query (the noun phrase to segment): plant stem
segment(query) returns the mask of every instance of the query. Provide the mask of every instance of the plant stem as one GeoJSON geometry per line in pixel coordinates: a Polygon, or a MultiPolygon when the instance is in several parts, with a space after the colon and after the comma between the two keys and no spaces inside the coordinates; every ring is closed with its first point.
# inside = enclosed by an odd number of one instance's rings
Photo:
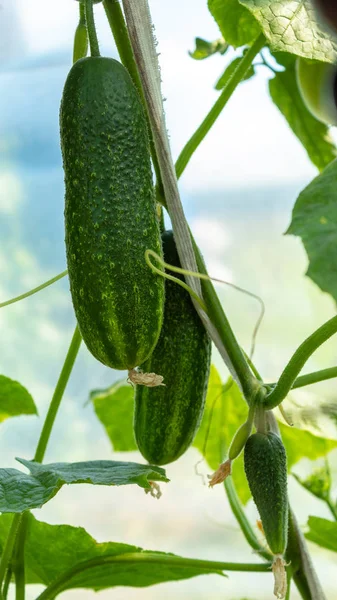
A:
{"type": "Polygon", "coordinates": [[[175,165],[177,177],[178,179],[185,169],[192,155],[203,140],[213,125],[237,87],[243,78],[257,55],[265,45],[266,41],[264,34],[260,34],[244,56],[230,77],[217,100],[201,124],[186,144],[180,154],[175,165]]]}
{"type": "Polygon", "coordinates": [[[92,0],[85,0],[85,14],[88,33],[90,47],[91,57],[99,57],[100,55],[99,47],[96,29],[95,27],[93,5],[92,0]]]}
{"type": "Polygon", "coordinates": [[[265,549],[261,545],[258,540],[252,527],[245,514],[241,503],[237,495],[232,479],[229,476],[224,482],[225,489],[227,494],[228,500],[233,513],[237,520],[243,534],[250,546],[262,557],[268,561],[272,561],[272,555],[265,549]]]}
{"type": "Polygon", "coordinates": [[[80,1],[79,6],[79,22],[75,32],[74,38],[73,53],[73,64],[78,60],[87,56],[88,48],[88,34],[86,25],[85,10],[85,6],[80,1]]]}
{"type": "Polygon", "coordinates": [[[143,92],[129,37],[125,22],[123,13],[120,5],[119,0],[103,0],[103,4],[115,43],[122,63],[128,71],[138,91],[143,99],[143,92]]]}
{"type": "Polygon", "coordinates": [[[18,531],[22,518],[22,514],[15,514],[12,520],[11,526],[8,534],[7,539],[2,552],[0,564],[0,588],[1,590],[8,566],[9,561],[11,560],[15,542],[18,531]]]}
{"type": "Polygon", "coordinates": [[[49,280],[27,292],[4,302],[0,303],[0,308],[2,308],[11,304],[15,303],[32,295],[51,285],[60,279],[67,275],[68,271],[66,270],[49,280]]]}
{"type": "Polygon", "coordinates": [[[53,425],[67,384],[78,353],[82,338],[78,326],[76,326],[66,358],[57,383],[44,423],[37,447],[34,458],[35,462],[42,462],[50,436],[53,425]]]}
{"type": "Polygon", "coordinates": [[[176,567],[199,569],[206,572],[210,570],[227,571],[256,572],[270,572],[271,564],[246,563],[232,563],[203,560],[184,558],[176,556],[159,556],[158,554],[144,553],[131,553],[117,556],[105,556],[87,560],[76,565],[63,574],[56,580],[52,583],[38,596],[37,600],[51,600],[58,594],[69,587],[68,584],[76,575],[90,569],[97,568],[97,566],[113,564],[128,564],[135,565],[139,564],[150,565],[164,565],[169,567],[178,568],[176,567]]]}
{"type": "Polygon", "coordinates": [[[335,504],[335,502],[334,504],[330,498],[326,500],[326,503],[334,519],[337,521],[337,508],[335,504]]]}
{"type": "Polygon", "coordinates": [[[119,0],[104,0],[103,4],[115,43],[122,63],[128,71],[137,89],[143,104],[146,116],[150,141],[151,156],[156,177],[156,186],[159,196],[162,196],[163,189],[160,170],[152,136],[148,113],[142,86],[133,52],[124,17],[119,0]]]}
{"type": "Polygon", "coordinates": [[[6,575],[3,587],[3,600],[7,600],[8,592],[11,581],[12,575],[12,569],[10,564],[7,569],[6,575]]]}
{"type": "MultiPolygon", "coordinates": [[[[304,375],[297,378],[293,384],[291,389],[295,389],[333,378],[337,377],[337,367],[331,367],[304,375]]],[[[272,384],[275,385],[277,384],[272,384]]]]}
{"type": "Polygon", "coordinates": [[[27,530],[27,524],[28,512],[26,512],[22,515],[22,519],[19,527],[15,544],[16,549],[15,554],[12,561],[12,567],[14,572],[15,578],[15,583],[16,593],[15,600],[25,600],[25,559],[24,554],[25,542],[27,530]]]}
{"type": "Polygon", "coordinates": [[[301,344],[292,357],[282,373],[276,386],[265,398],[264,404],[268,410],[274,408],[283,401],[291,389],[298,375],[307,361],[314,352],[318,348],[333,335],[337,332],[337,316],[335,316],[318,329],[301,344]]]}

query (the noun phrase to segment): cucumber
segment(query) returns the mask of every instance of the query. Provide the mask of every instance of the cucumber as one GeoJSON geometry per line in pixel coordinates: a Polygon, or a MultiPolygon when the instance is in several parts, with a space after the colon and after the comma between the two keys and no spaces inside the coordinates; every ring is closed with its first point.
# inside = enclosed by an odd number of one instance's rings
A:
{"type": "Polygon", "coordinates": [[[143,362],[153,350],[161,329],[164,301],[164,282],[162,277],[154,274],[145,262],[145,251],[149,248],[162,255],[160,234],[153,187],[148,134],[144,111],[137,92],[127,71],[120,63],[110,58],[88,57],[77,61],[73,66],[65,83],[60,112],[61,143],[65,176],[65,241],[71,293],[75,312],[81,334],[90,352],[105,365],[117,369],[131,369],[143,362]]]}
{"type": "Polygon", "coordinates": [[[299,56],[296,61],[296,75],[297,83],[301,96],[306,107],[313,116],[320,121],[328,125],[337,125],[337,70],[336,65],[322,62],[316,62],[309,61],[299,56]]]}
{"type": "MultiPolygon", "coordinates": [[[[158,373],[164,377],[164,386],[152,388],[136,385],[135,400],[134,431],[137,445],[144,458],[152,464],[163,465],[174,461],[184,453],[193,441],[202,417],[209,374],[211,353],[211,341],[193,305],[188,292],[176,283],[166,280],[166,294],[163,325],[158,342],[151,356],[141,367],[144,372],[158,373]]],[[[164,256],[167,263],[180,267],[179,260],[172,231],[162,233],[164,256]]]]}
{"type": "Polygon", "coordinates": [[[272,553],[276,555],[283,555],[287,547],[288,524],[287,470],[286,454],[281,438],[269,431],[267,434],[255,433],[248,438],[244,451],[244,463],[247,480],[254,500],[260,515],[266,539],[272,553]]]}

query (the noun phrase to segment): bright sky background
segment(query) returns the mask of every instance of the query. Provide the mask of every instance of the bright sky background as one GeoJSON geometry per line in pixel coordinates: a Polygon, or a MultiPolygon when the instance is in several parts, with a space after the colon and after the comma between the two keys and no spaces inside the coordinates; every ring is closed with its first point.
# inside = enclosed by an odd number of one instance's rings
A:
{"type": "MultiPolygon", "coordinates": [[[[242,84],[194,157],[182,179],[182,187],[187,191],[267,183],[277,183],[296,180],[309,181],[315,172],[304,151],[268,97],[267,82],[269,75],[265,68],[260,68],[258,77],[248,83],[242,84]]],[[[194,37],[199,36],[211,40],[220,36],[216,24],[208,11],[206,0],[171,0],[167,3],[160,0],[149,0],[158,39],[163,83],[163,94],[166,99],[167,122],[173,151],[175,159],[184,144],[200,123],[218,96],[213,87],[228,60],[228,55],[212,57],[204,61],[194,61],[188,55],[188,50],[193,49],[194,37]]],[[[2,0],[2,18],[0,22],[0,59],[4,60],[6,55],[18,53],[28,55],[44,54],[62,50],[71,52],[73,33],[77,20],[78,8],[76,0],[59,0],[55,3],[38,0],[2,0]]],[[[102,49],[108,53],[112,52],[111,34],[107,25],[102,5],[98,5],[95,10],[99,37],[102,49]]]]}

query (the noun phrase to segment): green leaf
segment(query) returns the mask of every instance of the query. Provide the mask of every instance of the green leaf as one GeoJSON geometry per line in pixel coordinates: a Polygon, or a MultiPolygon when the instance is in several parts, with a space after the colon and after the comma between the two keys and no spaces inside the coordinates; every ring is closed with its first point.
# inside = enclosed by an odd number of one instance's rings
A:
{"type": "MultiPolygon", "coordinates": [[[[113,542],[97,543],[83,528],[66,525],[52,525],[36,520],[32,514],[27,514],[28,523],[25,547],[25,570],[27,583],[48,585],[77,565],[86,561],[106,557],[112,557],[111,561],[89,569],[84,570],[68,580],[62,589],[84,588],[97,590],[115,586],[143,587],[166,581],[172,581],[190,578],[199,575],[214,573],[222,575],[221,571],[213,568],[206,563],[203,567],[190,564],[188,560],[172,554],[145,551],[138,547],[126,544],[113,542]]],[[[0,520],[0,545],[2,550],[8,534],[12,518],[10,515],[1,515],[0,520]]]]}
{"type": "Polygon", "coordinates": [[[124,385],[119,382],[105,390],[96,390],[90,393],[90,398],[93,403],[96,414],[104,427],[115,451],[130,451],[137,450],[137,446],[134,438],[133,427],[134,388],[130,385],[124,385]]]}
{"type": "MultiPolygon", "coordinates": [[[[214,471],[218,468],[225,458],[230,444],[235,433],[240,426],[246,419],[248,413],[248,409],[239,389],[234,382],[226,392],[226,386],[222,384],[220,376],[212,364],[204,414],[200,427],[193,444],[203,455],[210,468],[214,471]]],[[[240,498],[243,503],[247,502],[250,497],[250,493],[244,472],[243,463],[243,453],[241,456],[233,462],[232,475],[236,490],[240,498]]]]}
{"type": "Polygon", "coordinates": [[[332,551],[337,552],[337,522],[333,522],[323,518],[316,517],[310,516],[308,520],[309,531],[304,535],[307,539],[324,548],[328,549],[332,551]]]}
{"type": "Polygon", "coordinates": [[[195,50],[189,53],[190,56],[196,60],[202,60],[207,58],[217,53],[224,55],[227,51],[229,47],[228,43],[222,38],[220,38],[212,42],[210,42],[196,36],[195,41],[195,50]]]}
{"type": "Polygon", "coordinates": [[[302,458],[307,458],[313,461],[320,457],[324,457],[331,451],[337,447],[337,441],[335,440],[314,435],[308,431],[289,426],[279,423],[279,426],[283,442],[287,452],[288,466],[288,470],[302,458]]]}
{"type": "Polygon", "coordinates": [[[263,31],[273,50],[287,52],[301,56],[326,62],[334,63],[337,58],[337,48],[336,37],[325,28],[321,28],[315,16],[312,0],[240,0],[241,4],[247,8],[260,24],[263,31]]]}
{"type": "Polygon", "coordinates": [[[287,68],[292,66],[295,64],[297,56],[288,52],[271,52],[271,54],[277,62],[280,65],[287,68]]]}
{"type": "Polygon", "coordinates": [[[295,204],[292,215],[292,222],[286,233],[300,236],[308,256],[309,262],[309,267],[306,273],[322,290],[331,294],[337,302],[337,179],[337,161],[335,160],[301,192],[295,204]]]}
{"type": "MultiPolygon", "coordinates": [[[[231,77],[233,73],[239,65],[243,57],[237,57],[227,66],[224,72],[219,79],[215,85],[215,89],[220,90],[224,88],[228,81],[231,77]]],[[[244,77],[241,81],[244,81],[249,79],[255,75],[255,70],[253,65],[251,65],[246,73],[244,77]]]]}
{"type": "Polygon", "coordinates": [[[273,101],[285,118],[293,132],[298,138],[307,152],[311,161],[320,170],[324,169],[337,155],[336,147],[328,132],[328,127],[320,122],[309,112],[304,103],[298,89],[294,64],[282,72],[275,73],[274,78],[270,80],[269,85],[270,94],[273,101]]]}
{"type": "Polygon", "coordinates": [[[73,463],[57,463],[45,465],[17,458],[19,462],[26,466],[31,474],[27,474],[15,469],[0,469],[0,512],[9,512],[13,513],[22,512],[28,509],[40,507],[56,495],[60,488],[65,484],[87,483],[97,485],[118,485],[136,484],[145,489],[151,489],[150,481],[160,481],[167,482],[164,469],[149,465],[145,465],[129,462],[105,461],[92,461],[73,463]]]}
{"type": "Polygon", "coordinates": [[[37,409],[33,399],[25,387],[23,387],[20,383],[2,375],[0,375],[0,422],[4,421],[8,418],[18,416],[23,414],[28,415],[37,414],[37,409]]]}
{"type": "Polygon", "coordinates": [[[218,25],[221,32],[225,40],[231,45],[235,47],[239,47],[253,42],[259,34],[261,30],[259,24],[246,8],[240,5],[239,0],[208,0],[208,6],[210,11],[218,25]]]}
{"type": "Polygon", "coordinates": [[[301,485],[312,494],[318,498],[324,501],[328,500],[330,495],[331,485],[331,475],[328,463],[326,462],[324,466],[314,470],[307,479],[302,479],[294,473],[292,474],[297,481],[301,485]]]}

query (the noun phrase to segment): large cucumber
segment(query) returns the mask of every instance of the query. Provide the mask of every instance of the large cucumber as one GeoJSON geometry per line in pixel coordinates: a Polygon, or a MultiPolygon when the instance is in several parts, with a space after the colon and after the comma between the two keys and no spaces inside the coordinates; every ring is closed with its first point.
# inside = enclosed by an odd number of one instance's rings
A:
{"type": "MultiPolygon", "coordinates": [[[[141,367],[146,372],[158,373],[164,377],[165,386],[150,388],[142,386],[136,386],[135,401],[134,431],[137,444],[142,455],[152,464],[164,465],[175,460],[185,452],[192,442],[202,417],[209,373],[211,352],[211,341],[193,305],[188,292],[176,283],[166,280],[166,292],[163,327],[157,344],[151,356],[141,367]]],[[[165,262],[180,267],[179,260],[172,232],[168,231],[162,235],[165,262]]]]}
{"type": "Polygon", "coordinates": [[[61,142],[65,175],[66,196],[65,211],[66,249],[71,293],[76,316],[82,336],[90,352],[104,364],[116,369],[131,369],[143,362],[153,350],[158,338],[162,322],[164,298],[164,281],[147,266],[144,258],[145,250],[149,248],[162,255],[161,242],[153,189],[148,133],[143,107],[128,72],[120,63],[110,58],[92,57],[79,60],[73,66],[65,83],[60,112],[61,142]]]}
{"type": "Polygon", "coordinates": [[[280,437],[272,432],[265,433],[255,433],[248,438],[244,451],[244,465],[249,486],[254,500],[260,515],[266,539],[273,554],[282,556],[286,549],[288,530],[288,508],[287,485],[287,465],[285,448],[280,437]]]}

